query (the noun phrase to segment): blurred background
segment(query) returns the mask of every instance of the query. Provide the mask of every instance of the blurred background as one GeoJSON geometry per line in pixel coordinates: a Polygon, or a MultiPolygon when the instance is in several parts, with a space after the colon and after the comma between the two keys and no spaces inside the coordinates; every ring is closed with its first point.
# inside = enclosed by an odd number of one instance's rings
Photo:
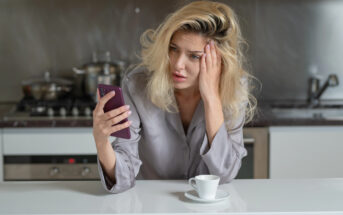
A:
{"type": "MultiPolygon", "coordinates": [[[[128,66],[139,62],[140,45],[139,38],[145,30],[158,27],[168,14],[190,2],[182,0],[165,1],[153,0],[0,0],[0,165],[0,180],[97,180],[98,176],[95,144],[92,135],[92,111],[95,106],[95,94],[97,83],[119,84],[123,73],[128,66]]],[[[244,143],[249,155],[242,160],[242,166],[237,178],[298,178],[343,177],[342,155],[343,123],[343,75],[343,0],[225,0],[224,2],[234,9],[239,19],[243,35],[249,45],[245,51],[247,59],[246,67],[261,83],[255,87],[254,93],[258,100],[259,107],[258,116],[244,127],[244,143]]]]}
{"type": "MultiPolygon", "coordinates": [[[[163,1],[153,0],[140,1],[136,0],[119,1],[107,0],[0,0],[0,102],[14,102],[20,100],[23,96],[21,85],[21,81],[34,77],[43,77],[45,71],[49,70],[52,76],[73,77],[73,67],[77,67],[92,61],[92,52],[110,51],[111,60],[121,60],[129,64],[139,62],[138,56],[140,49],[139,37],[147,28],[156,28],[169,13],[190,1],[173,1],[167,4],[163,1]]],[[[247,56],[250,64],[249,69],[262,83],[262,90],[256,94],[260,101],[287,99],[307,100],[308,78],[314,75],[324,82],[328,75],[333,73],[343,78],[343,21],[343,0],[226,0],[225,2],[235,10],[239,18],[243,33],[249,45],[247,56]]],[[[322,97],[324,99],[343,99],[343,85],[334,88],[328,89],[322,97]]]]}

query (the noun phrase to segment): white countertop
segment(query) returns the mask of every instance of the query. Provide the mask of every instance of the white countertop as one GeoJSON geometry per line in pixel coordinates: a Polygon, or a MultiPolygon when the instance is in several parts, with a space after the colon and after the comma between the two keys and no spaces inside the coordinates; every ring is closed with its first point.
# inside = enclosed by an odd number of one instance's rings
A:
{"type": "Polygon", "coordinates": [[[238,214],[343,214],[343,177],[334,179],[301,179],[294,180],[264,179],[235,180],[231,183],[218,186],[219,188],[230,193],[230,197],[222,202],[216,203],[196,203],[184,198],[184,192],[191,189],[187,181],[157,180],[138,180],[135,187],[121,194],[109,194],[102,187],[99,181],[40,182],[0,182],[0,214],[93,214],[126,213],[135,214],[139,213],[152,214],[194,214],[198,213],[207,214],[229,213],[238,214]]]}

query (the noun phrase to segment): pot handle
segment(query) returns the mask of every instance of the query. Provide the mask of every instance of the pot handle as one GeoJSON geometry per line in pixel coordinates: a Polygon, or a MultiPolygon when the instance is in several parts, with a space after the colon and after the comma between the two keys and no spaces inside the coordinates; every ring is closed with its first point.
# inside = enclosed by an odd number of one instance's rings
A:
{"type": "Polygon", "coordinates": [[[81,69],[79,69],[75,67],[72,68],[75,74],[85,74],[85,71],[81,69]]]}

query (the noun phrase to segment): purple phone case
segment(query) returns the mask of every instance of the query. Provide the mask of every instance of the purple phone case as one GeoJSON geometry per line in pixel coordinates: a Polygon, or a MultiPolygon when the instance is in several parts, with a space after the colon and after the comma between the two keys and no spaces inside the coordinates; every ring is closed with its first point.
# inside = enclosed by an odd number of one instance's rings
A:
{"type": "MultiPolygon", "coordinates": [[[[104,108],[104,112],[107,112],[116,108],[118,108],[124,105],[126,105],[125,104],[121,88],[116,86],[102,84],[98,84],[100,95],[102,97],[111,91],[115,91],[115,96],[110,99],[105,105],[104,108]]],[[[129,127],[118,131],[111,134],[111,136],[122,138],[129,139],[131,138],[130,131],[129,127]]],[[[121,121],[118,123],[116,124],[120,124],[128,121],[128,119],[126,117],[125,119],[121,121]]]]}

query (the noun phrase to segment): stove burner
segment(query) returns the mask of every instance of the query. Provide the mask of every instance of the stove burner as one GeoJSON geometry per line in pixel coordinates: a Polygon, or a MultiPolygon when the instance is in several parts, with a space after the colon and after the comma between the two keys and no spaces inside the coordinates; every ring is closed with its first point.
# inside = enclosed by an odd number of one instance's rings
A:
{"type": "Polygon", "coordinates": [[[16,111],[21,112],[28,112],[30,116],[34,117],[37,116],[59,116],[63,117],[74,116],[91,116],[92,110],[95,108],[96,104],[90,97],[77,98],[73,97],[66,97],[56,100],[47,101],[45,100],[37,100],[28,97],[24,97],[16,106],[16,111]]]}

